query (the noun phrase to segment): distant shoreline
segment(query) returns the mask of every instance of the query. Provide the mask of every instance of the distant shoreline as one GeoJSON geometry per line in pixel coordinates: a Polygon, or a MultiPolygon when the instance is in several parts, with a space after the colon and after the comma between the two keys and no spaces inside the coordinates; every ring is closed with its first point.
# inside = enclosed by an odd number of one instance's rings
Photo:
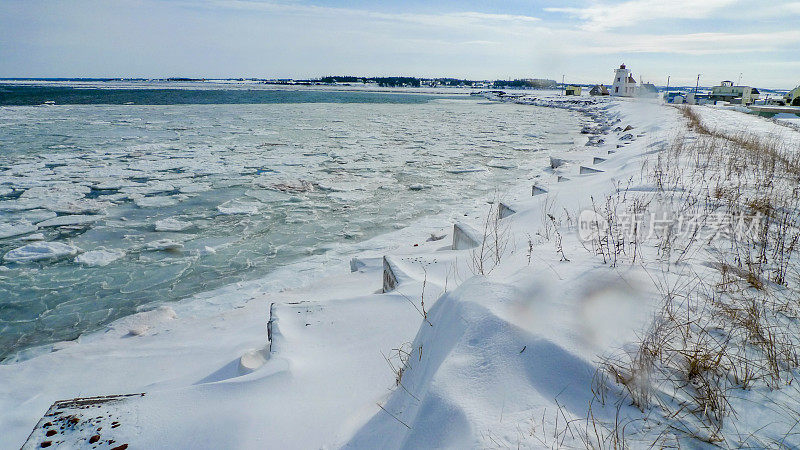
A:
{"type": "MultiPolygon", "coordinates": [[[[468,95],[473,92],[491,90],[493,88],[464,86],[414,87],[382,87],[369,84],[286,84],[245,81],[212,80],[202,81],[180,81],[132,79],[133,80],[105,79],[40,79],[0,78],[0,86],[57,86],[79,88],[114,89],[165,89],[208,90],[280,90],[291,91],[314,90],[333,92],[337,91],[346,92],[366,92],[383,93],[468,95]]],[[[553,92],[559,89],[510,88],[503,88],[516,92],[553,92]]]]}

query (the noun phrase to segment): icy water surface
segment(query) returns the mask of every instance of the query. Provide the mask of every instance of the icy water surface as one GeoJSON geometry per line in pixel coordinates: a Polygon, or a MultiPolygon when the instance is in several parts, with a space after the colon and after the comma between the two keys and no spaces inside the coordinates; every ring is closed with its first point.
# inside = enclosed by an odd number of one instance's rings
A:
{"type": "Polygon", "coordinates": [[[567,149],[578,141],[578,118],[571,112],[481,101],[467,96],[391,96],[370,102],[342,99],[347,93],[328,92],[329,102],[280,102],[260,104],[99,105],[17,106],[0,108],[0,282],[0,359],[30,346],[70,339],[134,311],[146,303],[177,300],[235,282],[261,277],[280,266],[324,251],[329,243],[362,240],[409,224],[420,217],[456,209],[465,197],[482,197],[544,165],[548,149],[567,149]]]}

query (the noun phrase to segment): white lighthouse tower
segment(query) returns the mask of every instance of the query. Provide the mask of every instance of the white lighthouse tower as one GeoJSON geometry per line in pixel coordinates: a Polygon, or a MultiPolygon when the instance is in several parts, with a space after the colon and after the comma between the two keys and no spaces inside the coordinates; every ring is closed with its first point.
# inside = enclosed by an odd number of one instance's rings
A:
{"type": "Polygon", "coordinates": [[[615,96],[632,97],[635,95],[636,87],[636,82],[632,76],[630,70],[626,68],[625,64],[621,64],[619,68],[615,72],[615,77],[610,90],[610,95],[615,96]]]}

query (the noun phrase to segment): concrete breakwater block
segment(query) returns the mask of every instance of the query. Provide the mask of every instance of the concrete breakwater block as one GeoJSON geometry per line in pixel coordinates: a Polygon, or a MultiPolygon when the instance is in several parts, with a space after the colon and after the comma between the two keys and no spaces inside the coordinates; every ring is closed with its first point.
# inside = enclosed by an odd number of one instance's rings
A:
{"type": "Polygon", "coordinates": [[[469,225],[462,223],[454,223],[452,249],[455,250],[462,250],[474,248],[480,245],[483,240],[483,235],[469,225]]]}
{"type": "Polygon", "coordinates": [[[361,271],[361,272],[373,269],[377,270],[381,268],[383,263],[383,257],[353,257],[350,261],[350,267],[351,273],[361,271]]]}
{"type": "Polygon", "coordinates": [[[385,293],[395,290],[402,280],[404,274],[397,262],[387,256],[383,256],[383,288],[382,292],[385,293]]]}
{"type": "Polygon", "coordinates": [[[549,192],[545,189],[541,187],[534,185],[533,184],[531,191],[531,195],[533,196],[540,195],[548,193],[549,192]]]}
{"type": "Polygon", "coordinates": [[[383,271],[382,292],[385,293],[390,292],[396,288],[399,283],[397,275],[396,276],[397,268],[390,261],[387,257],[383,256],[383,271]]]}
{"type": "Polygon", "coordinates": [[[502,202],[501,201],[498,205],[498,215],[499,219],[503,219],[507,217],[516,213],[516,210],[506,204],[502,202]]]}
{"type": "Polygon", "coordinates": [[[550,165],[551,169],[555,169],[565,164],[566,160],[559,158],[551,156],[549,157],[550,163],[550,165]]]}
{"type": "Polygon", "coordinates": [[[604,158],[598,157],[594,157],[593,160],[593,164],[598,164],[606,161],[606,159],[604,158]]]}
{"type": "Polygon", "coordinates": [[[579,173],[582,174],[590,174],[601,173],[604,171],[597,169],[596,169],[589,167],[584,166],[580,166],[579,173]]]}
{"type": "Polygon", "coordinates": [[[271,353],[275,335],[279,333],[277,325],[276,304],[270,302],[269,315],[267,323],[267,336],[268,338],[267,351],[271,353]]]}
{"type": "Polygon", "coordinates": [[[383,263],[383,277],[382,292],[385,293],[390,292],[397,288],[399,285],[412,279],[411,272],[412,272],[401,259],[388,256],[384,256],[382,259],[383,263]]]}
{"type": "Polygon", "coordinates": [[[277,307],[276,303],[272,302],[269,308],[268,318],[266,326],[267,330],[267,342],[265,347],[258,349],[252,349],[245,352],[239,359],[238,368],[238,375],[242,375],[250,373],[262,367],[267,362],[271,355],[275,339],[280,333],[277,323],[277,307]]]}
{"type": "Polygon", "coordinates": [[[558,176],[557,181],[558,182],[563,182],[570,181],[570,179],[564,176],[558,176]]]}

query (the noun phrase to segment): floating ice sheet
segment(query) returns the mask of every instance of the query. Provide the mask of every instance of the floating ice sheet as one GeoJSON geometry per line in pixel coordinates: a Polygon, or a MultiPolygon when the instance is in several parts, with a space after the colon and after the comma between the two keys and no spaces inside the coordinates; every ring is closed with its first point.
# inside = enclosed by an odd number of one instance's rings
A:
{"type": "Polygon", "coordinates": [[[5,254],[4,260],[8,262],[18,262],[16,263],[59,259],[61,258],[73,256],[78,253],[79,249],[71,245],[59,242],[34,242],[12,250],[5,254]]]}

